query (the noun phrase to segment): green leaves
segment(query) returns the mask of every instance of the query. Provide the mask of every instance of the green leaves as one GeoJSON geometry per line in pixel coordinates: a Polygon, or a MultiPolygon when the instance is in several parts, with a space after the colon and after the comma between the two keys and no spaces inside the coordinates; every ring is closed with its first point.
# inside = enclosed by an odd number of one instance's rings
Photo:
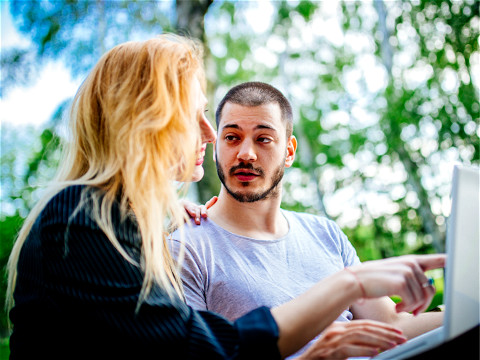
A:
{"type": "Polygon", "coordinates": [[[300,1],[295,9],[299,14],[303,16],[303,18],[307,21],[311,20],[312,16],[317,8],[317,5],[315,4],[311,1],[300,1]]]}
{"type": "MultiPolygon", "coordinates": [[[[212,112],[230,87],[241,82],[255,80],[272,83],[290,99],[294,110],[294,129],[299,145],[295,164],[285,175],[283,207],[291,209],[326,215],[338,221],[356,247],[362,260],[414,252],[429,252],[442,249],[445,233],[451,170],[453,162],[480,164],[479,125],[479,1],[420,0],[415,2],[399,1],[342,1],[338,4],[328,1],[272,1],[259,8],[260,2],[215,1],[208,9],[205,19],[207,54],[206,62],[212,112]],[[263,25],[262,32],[255,29],[258,24],[263,25]]],[[[150,37],[165,30],[173,30],[178,23],[175,3],[166,2],[122,1],[70,1],[12,1],[10,5],[16,26],[32,41],[32,48],[2,50],[2,91],[16,83],[28,83],[47,59],[62,59],[70,66],[74,74],[83,76],[105,50],[122,41],[150,37]]],[[[11,188],[10,205],[19,210],[9,212],[8,216],[23,216],[36,197],[31,188],[50,176],[58,157],[58,133],[54,122],[46,129],[30,134],[39,141],[17,141],[23,145],[24,158],[20,163],[2,147],[2,202],[11,188]],[[26,188],[19,190],[19,182],[26,188]]],[[[199,200],[204,201],[217,193],[219,187],[210,148],[205,162],[206,176],[198,188],[199,200]]],[[[2,123],[2,142],[7,137],[2,123]]],[[[6,226],[14,228],[10,219],[6,226]]]]}

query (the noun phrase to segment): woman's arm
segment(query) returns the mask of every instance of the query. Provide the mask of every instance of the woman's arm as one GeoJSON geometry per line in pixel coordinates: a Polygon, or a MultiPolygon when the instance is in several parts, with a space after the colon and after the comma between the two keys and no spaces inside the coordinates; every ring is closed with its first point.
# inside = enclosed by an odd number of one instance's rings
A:
{"type": "Polygon", "coordinates": [[[278,344],[280,352],[284,357],[292,354],[302,347],[309,341],[321,332],[337,318],[345,308],[357,299],[361,297],[361,293],[354,277],[346,271],[342,271],[321,281],[300,296],[278,307],[272,309],[272,314],[276,321],[279,328],[279,337],[278,344]]]}
{"type": "MultiPolygon", "coordinates": [[[[261,342],[265,351],[271,354],[277,344],[283,357],[299,349],[333,322],[344,309],[360,298],[374,298],[389,295],[400,295],[404,301],[397,307],[397,311],[419,311],[427,307],[434,292],[431,287],[421,287],[429,282],[422,271],[444,266],[445,257],[441,255],[412,256],[369,262],[356,266],[325,279],[297,298],[272,310],[258,309],[248,316],[239,319],[233,324],[212,313],[194,312],[178,299],[170,299],[159,289],[154,289],[140,308],[139,312],[135,313],[139,291],[143,278],[141,269],[125,259],[113,246],[100,229],[95,226],[85,210],[79,211],[75,217],[70,216],[79,202],[81,189],[72,188],[73,195],[64,194],[51,202],[44,213],[41,234],[43,272],[36,274],[48,295],[42,298],[53,300],[56,306],[51,309],[57,315],[49,314],[63,324],[68,322],[68,315],[72,316],[70,331],[81,334],[94,325],[105,344],[109,343],[105,337],[110,337],[112,342],[127,338],[129,346],[134,350],[141,343],[144,350],[162,348],[163,353],[183,351],[191,358],[214,354],[232,358],[236,351],[245,354],[261,342]],[[179,341],[191,344],[186,348],[179,349],[173,345],[179,341]],[[65,242],[66,224],[69,224],[68,238],[65,242]],[[70,210],[58,212],[58,208],[70,210]]],[[[139,245],[140,238],[135,224],[128,221],[115,226],[121,246],[135,258],[140,256],[139,245]]],[[[70,334],[62,327],[51,326],[61,334],[70,334]]],[[[31,254],[33,259],[39,260],[37,252],[31,254]]],[[[73,342],[77,337],[68,336],[73,342]]]]}
{"type": "Polygon", "coordinates": [[[445,260],[445,255],[426,255],[422,256],[408,256],[368,262],[337,273],[321,281],[299,297],[271,310],[279,328],[279,335],[278,346],[282,356],[288,356],[299,349],[336,319],[343,310],[356,301],[365,298],[375,298],[383,296],[396,295],[400,296],[403,301],[396,306],[396,311],[411,311],[416,314],[427,308],[435,292],[424,273],[427,270],[444,266],[445,260]]]}

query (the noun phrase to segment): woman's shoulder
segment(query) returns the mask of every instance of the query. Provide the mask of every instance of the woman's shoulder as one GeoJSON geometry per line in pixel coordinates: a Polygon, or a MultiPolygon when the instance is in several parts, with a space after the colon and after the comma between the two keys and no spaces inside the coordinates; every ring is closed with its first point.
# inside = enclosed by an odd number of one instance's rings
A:
{"type": "Polygon", "coordinates": [[[83,193],[89,189],[86,185],[71,185],[65,187],[57,192],[51,199],[48,204],[62,203],[66,203],[75,202],[79,201],[83,193]]]}
{"type": "Polygon", "coordinates": [[[81,206],[85,201],[85,197],[89,190],[89,187],[82,185],[72,185],[64,188],[57,192],[50,198],[41,212],[39,218],[42,224],[45,225],[62,223],[66,224],[71,222],[74,217],[87,213],[85,206],[81,206]]]}

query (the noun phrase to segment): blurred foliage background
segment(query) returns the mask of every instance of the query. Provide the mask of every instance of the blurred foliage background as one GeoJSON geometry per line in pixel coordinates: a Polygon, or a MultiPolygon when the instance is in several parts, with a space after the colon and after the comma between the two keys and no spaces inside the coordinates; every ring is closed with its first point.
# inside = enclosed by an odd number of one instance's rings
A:
{"type": "MultiPolygon", "coordinates": [[[[152,1],[12,1],[2,5],[2,43],[12,34],[4,25],[6,16],[11,16],[14,27],[27,41],[1,48],[1,101],[15,88],[30,86],[48,64],[64,64],[78,84],[104,52],[120,42],[148,38],[163,32],[176,32],[200,39],[206,46],[205,60],[212,117],[217,103],[230,87],[241,82],[254,80],[268,82],[279,88],[292,102],[295,119],[294,132],[299,142],[296,164],[285,173],[283,207],[327,216],[337,221],[355,246],[361,259],[366,260],[408,253],[444,252],[446,222],[450,209],[449,197],[451,173],[455,163],[479,164],[479,95],[480,73],[479,32],[479,0],[351,1],[221,1],[202,0],[152,1]]],[[[15,126],[15,112],[2,115],[1,134],[1,159],[0,266],[4,269],[15,236],[26,215],[54,174],[59,155],[59,141],[66,136],[63,115],[69,100],[61,103],[50,120],[40,126],[15,126]]],[[[209,147],[205,161],[206,177],[192,186],[189,195],[195,201],[204,202],[217,193],[220,187],[209,147]]],[[[8,337],[6,314],[0,315],[0,337],[8,337]]],[[[2,275],[0,298],[2,304],[6,286],[2,275]]]]}

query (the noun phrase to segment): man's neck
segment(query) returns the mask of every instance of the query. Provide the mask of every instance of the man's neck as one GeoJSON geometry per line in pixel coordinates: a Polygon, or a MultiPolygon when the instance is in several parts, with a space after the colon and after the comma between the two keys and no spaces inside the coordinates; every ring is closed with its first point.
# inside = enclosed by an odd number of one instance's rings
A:
{"type": "Polygon", "coordinates": [[[279,192],[279,196],[274,198],[269,198],[254,202],[240,202],[233,198],[222,186],[217,202],[208,210],[209,218],[224,229],[238,235],[244,236],[257,239],[268,240],[278,239],[288,233],[288,223],[281,212],[280,208],[281,198],[281,192],[279,192]]]}

